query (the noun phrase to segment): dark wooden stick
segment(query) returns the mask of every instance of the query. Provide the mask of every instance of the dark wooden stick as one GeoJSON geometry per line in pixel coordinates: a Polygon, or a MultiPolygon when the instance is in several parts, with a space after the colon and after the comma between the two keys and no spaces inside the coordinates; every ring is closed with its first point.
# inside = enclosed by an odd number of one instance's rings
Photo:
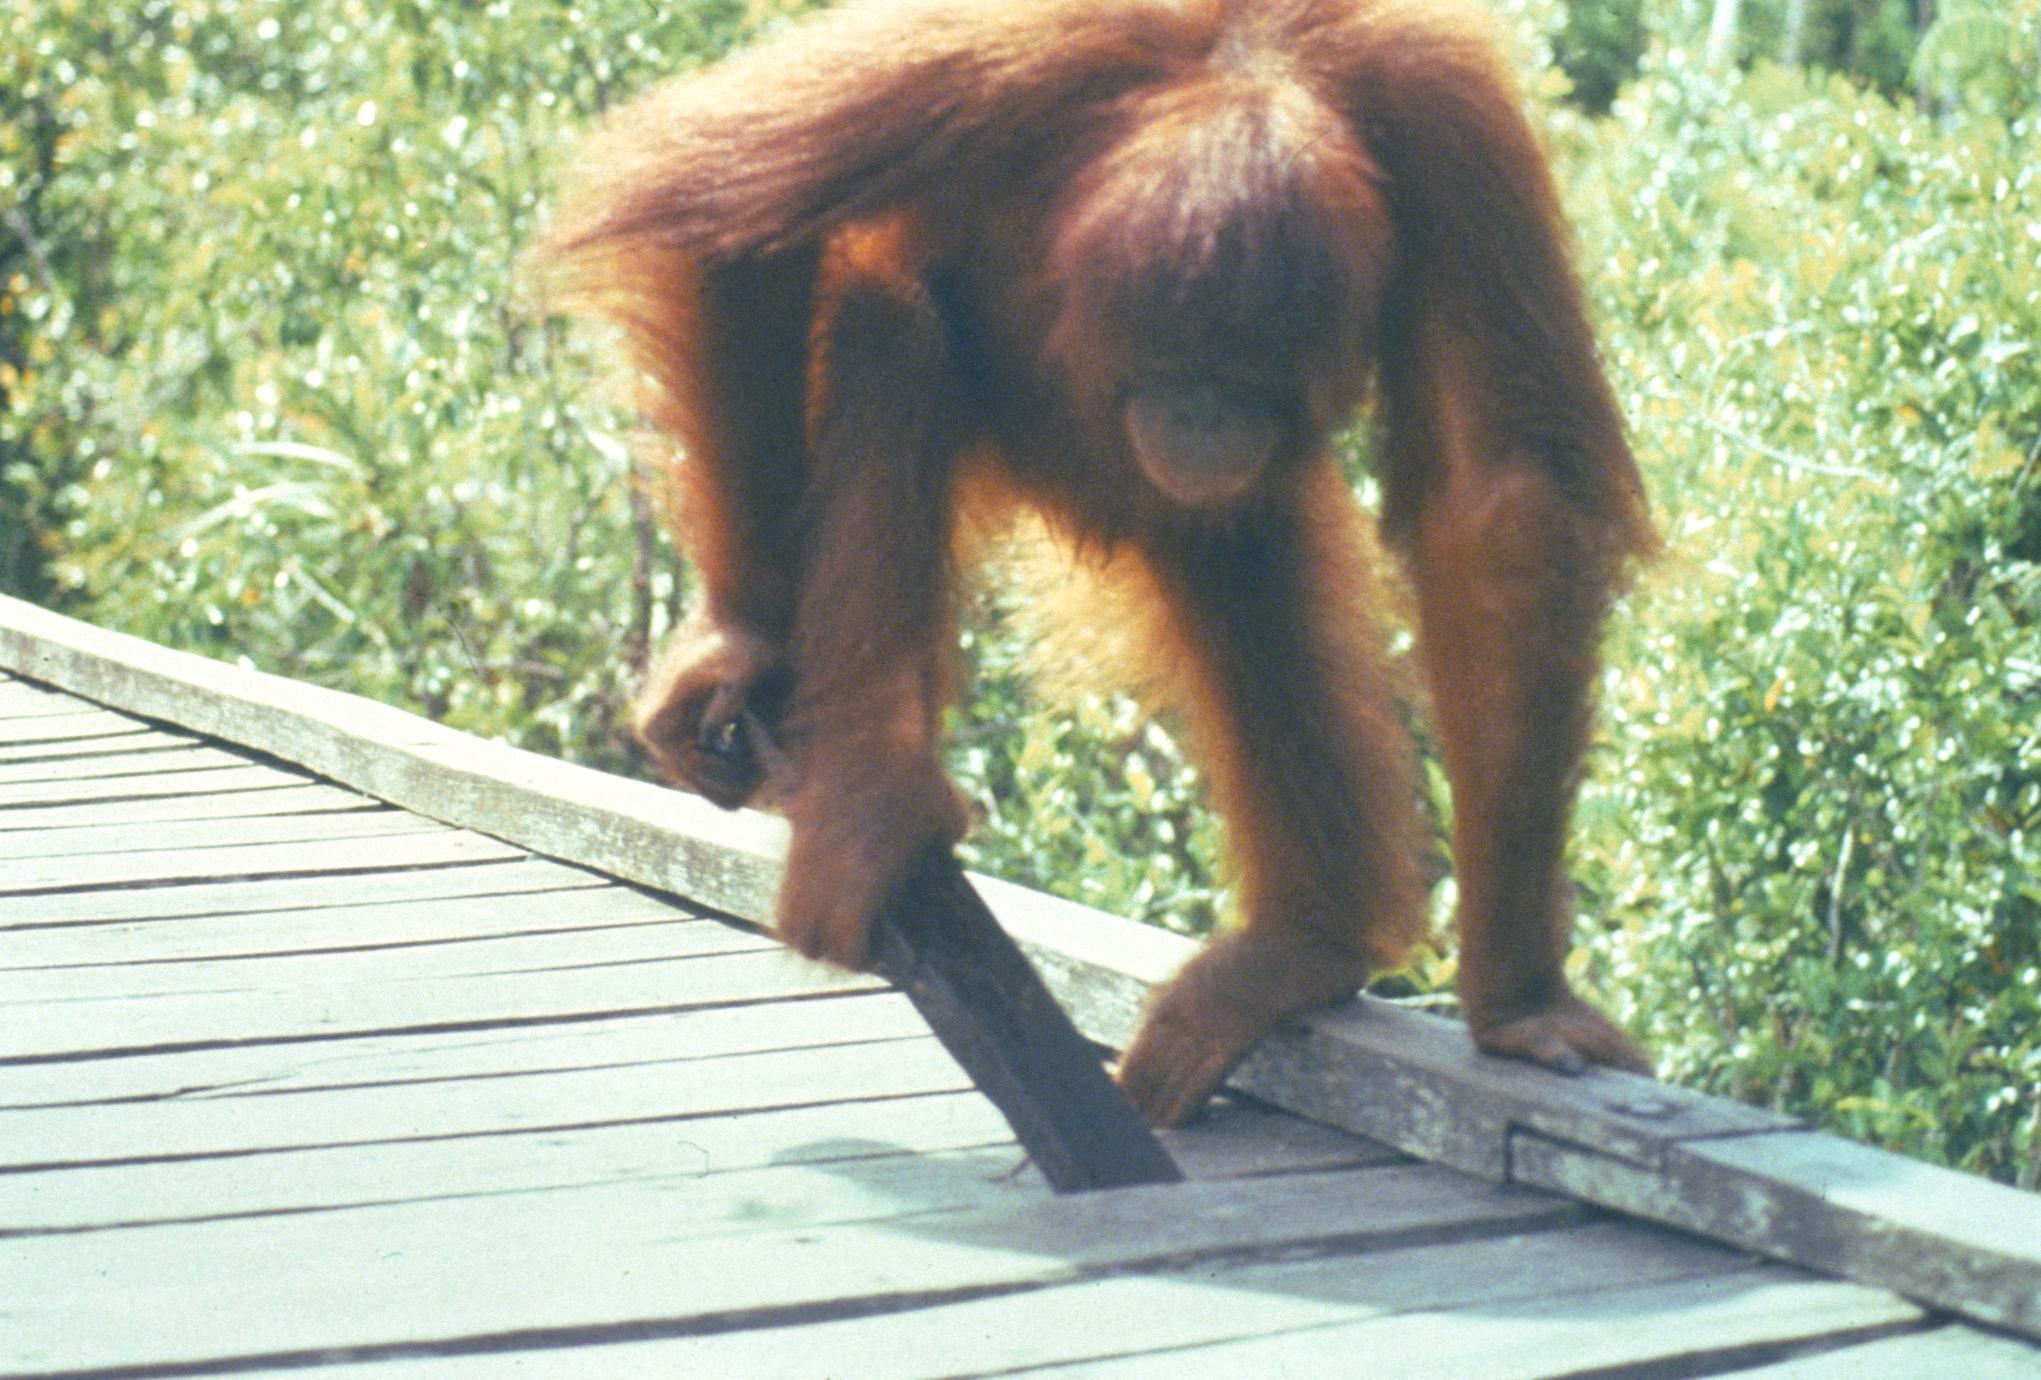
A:
{"type": "Polygon", "coordinates": [[[917,859],[876,919],[871,941],[875,970],[907,994],[943,1044],[1010,1122],[1021,1143],[1057,1193],[1181,1180],[1180,1170],[1104,1071],[1093,1046],[1081,1036],[1020,950],[998,924],[947,848],[931,848],[917,859]]]}

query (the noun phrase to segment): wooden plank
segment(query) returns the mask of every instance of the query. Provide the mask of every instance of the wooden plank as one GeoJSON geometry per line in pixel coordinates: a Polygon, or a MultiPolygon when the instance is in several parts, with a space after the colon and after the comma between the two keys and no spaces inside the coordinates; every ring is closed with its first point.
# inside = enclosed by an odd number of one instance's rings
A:
{"type": "MultiPolygon", "coordinates": [[[[1534,1312],[1545,1295],[1602,1287],[1698,1280],[1740,1281],[1736,1258],[1675,1236],[1599,1223],[1498,1241],[1480,1240],[1275,1264],[1217,1262],[1190,1272],[1119,1275],[865,1317],[769,1326],[659,1341],[465,1356],[454,1343],[437,1355],[333,1368],[332,1380],[484,1380],[495,1376],[662,1375],[713,1376],[827,1375],[832,1380],[887,1380],[1034,1373],[1038,1368],[1121,1356],[1136,1357],[1164,1376],[1177,1349],[1276,1333],[1296,1333],[1423,1310],[1437,1317],[1458,1306],[1512,1315],[1534,1312]]],[[[1309,1366],[1270,1375],[1403,1374],[1400,1355],[1341,1351],[1319,1355],[1309,1366]]],[[[1471,1380],[1490,1373],[1478,1364],[1462,1373],[1471,1380]]]]}
{"type": "Polygon", "coordinates": [[[334,910],[372,904],[447,898],[499,896],[607,884],[606,878],[547,860],[522,857],[512,860],[396,872],[335,873],[321,878],[313,890],[300,878],[253,878],[225,882],[0,897],[0,934],[19,929],[38,929],[319,908],[334,910]]]}
{"type": "Polygon", "coordinates": [[[899,994],[883,990],[840,995],[826,1000],[595,1015],[584,1021],[549,1025],[506,1025],[480,1030],[387,1034],[293,1045],[249,1045],[63,1064],[0,1067],[0,1105],[18,1111],[139,1102],[131,1143],[145,1147],[167,1131],[153,1118],[183,1116],[161,1109],[215,1099],[311,1097],[334,1090],[493,1081],[581,1070],[665,1066],[647,1079],[663,1083],[673,1068],[720,1056],[928,1037],[925,1028],[899,994]]]}
{"type": "Polygon", "coordinates": [[[31,683],[15,680],[0,686],[0,719],[13,719],[37,717],[73,712],[82,707],[76,700],[31,683]]]}
{"type": "Polygon", "coordinates": [[[659,1119],[692,1121],[782,1107],[968,1091],[971,1084],[932,1037],[790,1048],[695,1059],[688,1050],[617,1066],[514,1068],[496,1075],[352,1084],[268,1094],[257,1088],[150,1103],[96,1104],[11,1111],[8,1142],[0,1150],[5,1175],[49,1168],[122,1165],[172,1159],[247,1157],[344,1144],[371,1146],[387,1140],[454,1139],[524,1130],[659,1119]]]}
{"type": "Polygon", "coordinates": [[[266,765],[214,766],[200,771],[73,781],[50,781],[0,785],[0,819],[8,808],[123,799],[147,799],[178,795],[300,785],[310,779],[266,765]]]}
{"type": "Polygon", "coordinates": [[[1222,1098],[1191,1124],[1158,1132],[1167,1151],[1187,1178],[1245,1178],[1344,1168],[1367,1168],[1406,1160],[1399,1152],[1340,1130],[1315,1124],[1251,1102],[1222,1098]]]}
{"type": "MultiPolygon", "coordinates": [[[[377,950],[401,951],[488,941],[497,937],[559,933],[656,917],[687,918],[695,913],[664,898],[601,882],[593,876],[541,864],[521,892],[531,894],[530,905],[506,904],[505,894],[441,897],[426,905],[410,899],[287,910],[220,913],[85,925],[64,925],[8,931],[4,954],[12,967],[113,964],[169,964],[218,959],[377,950]]],[[[466,870],[470,876],[520,872],[521,863],[466,870]]],[[[436,874],[402,874],[407,882],[428,875],[443,880],[436,874]]]]}
{"type": "Polygon", "coordinates": [[[192,737],[149,728],[133,721],[132,727],[116,732],[66,739],[8,743],[0,744],[0,763],[9,763],[89,757],[194,745],[198,740],[192,737]]]}
{"type": "Polygon", "coordinates": [[[651,899],[631,896],[634,903],[605,926],[549,927],[534,908],[523,912],[526,933],[480,937],[465,943],[391,946],[338,945],[307,952],[241,955],[170,962],[42,965],[0,964],[1,1006],[149,998],[199,991],[266,992],[280,997],[337,987],[450,979],[491,979],[664,964],[678,959],[744,952],[780,952],[778,945],[755,931],[679,914],[651,899]]]}
{"type": "Polygon", "coordinates": [[[382,807],[330,813],[301,813],[221,819],[85,825],[0,833],[0,863],[63,856],[115,855],[196,848],[374,838],[395,835],[449,833],[448,827],[407,812],[382,807]]]}
{"type": "Polygon", "coordinates": [[[488,819],[487,832],[559,858],[602,858],[602,871],[692,898],[748,920],[768,916],[785,842],[784,824],[753,812],[722,812],[698,797],[622,779],[478,739],[379,703],[169,649],[86,625],[0,595],[0,666],[104,704],[242,746],[286,756],[312,773],[452,824],[488,819]]]}
{"type": "Polygon", "coordinates": [[[686,1235],[704,1180],[679,1180],[658,1196],[638,1185],[597,1187],[577,1196],[571,1213],[544,1194],[397,1205],[372,1211],[157,1228],[135,1241],[122,1232],[22,1239],[0,1252],[0,1292],[10,1301],[7,1341],[17,1366],[104,1367],[318,1354],[444,1337],[503,1338],[604,1327],[721,1330],[751,1319],[841,1316],[1196,1262],[1378,1250],[1563,1224],[1578,1211],[1569,1204],[1507,1188],[1470,1191],[1465,1178],[1428,1167],[1391,1167],[1359,1173],[1134,1188],[974,1211],[909,1213],[893,1224],[800,1228],[706,1237],[686,1235]],[[165,1264],[184,1261],[229,1308],[193,1307],[190,1276],[165,1264]]]}
{"type": "Polygon", "coordinates": [[[679,957],[621,968],[515,973],[466,978],[427,978],[326,985],[296,993],[249,981],[232,987],[217,983],[174,994],[42,1004],[0,999],[0,1063],[62,1062],[253,1043],[293,1043],[399,1031],[562,1023],[631,1011],[657,1011],[786,999],[876,988],[877,979],[822,969],[776,949],[679,957]]]}
{"type": "MultiPolygon", "coordinates": [[[[30,1232],[119,1229],[121,1220],[142,1224],[344,1210],[378,1204],[548,1190],[601,1183],[652,1184],[782,1165],[845,1165],[973,1150],[990,1153],[991,1175],[1024,1185],[1033,1196],[1045,1196],[1047,1188],[1021,1168],[1021,1153],[998,1110],[973,1090],[958,1089],[878,1099],[834,1100],[700,1117],[678,1114],[484,1129],[453,1136],[409,1136],[193,1158],[166,1158],[0,1175],[0,1195],[10,1228],[17,1223],[30,1232]]],[[[919,1025],[909,1006],[895,1008],[919,1025]]]]}
{"type": "Polygon", "coordinates": [[[153,748],[133,752],[93,756],[0,763],[0,786],[71,782],[96,779],[162,775],[256,765],[246,754],[197,743],[153,748]]]}
{"type": "Polygon", "coordinates": [[[871,939],[877,970],[907,994],[950,1052],[1005,1115],[1052,1186],[1061,1193],[1178,1180],[1181,1174],[1139,1115],[1106,1076],[1097,1052],[1083,1038],[972,888],[946,846],[925,850],[880,910],[871,939]]]}
{"type": "Polygon", "coordinates": [[[1495,1310],[1481,1304],[1454,1310],[1430,1310],[1171,1352],[1164,1356],[1117,1358],[1042,1371],[1057,1377],[1167,1376],[1184,1380],[1253,1375],[1313,1374],[1332,1356],[1390,1356],[1399,1380],[1542,1380],[1549,1376],[1612,1373],[1662,1375],[1712,1374],[1746,1359],[1764,1359],[1815,1342],[1876,1334],[1918,1324],[1921,1312],[1886,1293],[1847,1283],[1810,1280],[1794,1272],[1768,1266],[1739,1275],[1538,1296],[1517,1310],[1495,1310]]]}
{"type": "Polygon", "coordinates": [[[232,792],[67,804],[47,807],[18,806],[0,811],[0,837],[83,826],[258,817],[296,813],[328,813],[336,811],[385,808],[382,801],[326,784],[283,784],[232,792]]]}
{"type": "Polygon", "coordinates": [[[1642,1175],[1569,1146],[1530,1136],[1519,1141],[1517,1179],[1571,1192],[1788,1260],[1873,1283],[2032,1336],[2041,1336],[2041,1197],[1811,1132],[1693,1142],[1676,1148],[1656,1174],[1642,1175]]]}
{"type": "Polygon", "coordinates": [[[263,876],[299,876],[329,872],[360,872],[522,858],[525,851],[481,835],[455,829],[432,834],[395,836],[378,839],[372,848],[349,839],[76,856],[67,855],[10,862],[0,873],[0,895],[263,876]]]}
{"type": "Polygon", "coordinates": [[[15,746],[39,745],[101,738],[105,736],[148,731],[149,726],[132,717],[104,710],[81,707],[78,712],[61,715],[12,720],[0,719],[0,744],[15,746]]]}
{"type": "Polygon", "coordinates": [[[674,1184],[687,1182],[692,1211],[685,1221],[671,1224],[669,1241],[752,1232],[769,1227],[818,1227],[884,1221],[908,1212],[1010,1207],[1048,1196],[1040,1175],[1028,1167],[1016,1170],[1021,1151],[1009,1139],[991,1147],[939,1148],[917,1154],[867,1152],[850,1161],[822,1161],[806,1165],[758,1165],[705,1172],[691,1149],[672,1154],[673,1142],[686,1134],[686,1127],[667,1127],[668,1153],[651,1155],[627,1168],[582,1158],[576,1166],[587,1177],[542,1180],[526,1164],[507,1163],[505,1177],[480,1179],[465,1165],[459,1152],[474,1142],[442,1147],[436,1163],[446,1172],[434,1184],[393,1183],[375,1173],[377,1155],[356,1152],[352,1164],[360,1171],[350,1200],[307,1200],[290,1175],[301,1158],[240,1161],[249,1189],[222,1201],[214,1214],[178,1218],[164,1214],[162,1204],[137,1195],[101,1207],[133,1207],[143,1215],[131,1220],[109,1219],[59,1233],[34,1229],[11,1233],[9,1241],[51,1234],[124,1233],[134,1248],[144,1249],[164,1229],[251,1218],[318,1217],[337,1213],[358,1213],[461,1197],[547,1196],[564,1221],[583,1211],[583,1201],[595,1195],[611,1208],[628,1199],[634,1185],[647,1201],[670,1197],[674,1184]]]}
{"type": "Polygon", "coordinates": [[[1946,1326],[1804,1356],[1738,1373],[1742,1380],[1926,1380],[1931,1377],[1947,1377],[1951,1380],[2041,1380],[2041,1351],[2020,1342],[1960,1325],[1946,1326]]]}

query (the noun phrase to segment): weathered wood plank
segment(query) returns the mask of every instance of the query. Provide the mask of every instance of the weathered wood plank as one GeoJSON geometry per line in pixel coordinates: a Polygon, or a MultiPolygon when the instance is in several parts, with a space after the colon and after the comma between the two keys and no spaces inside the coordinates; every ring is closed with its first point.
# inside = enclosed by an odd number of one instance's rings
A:
{"type": "MultiPolygon", "coordinates": [[[[0,1070],[0,1103],[18,1147],[86,1149],[112,1167],[10,1172],[0,1150],[0,1231],[68,1230],[97,1225],[299,1210],[346,1204],[598,1181],[604,1166],[627,1165],[609,1178],[657,1178],[731,1168],[733,1151],[726,1143],[711,1157],[698,1148],[704,1118],[686,1105],[663,1114],[668,1130],[630,1142],[638,1151],[620,1159],[613,1149],[580,1157],[521,1149],[492,1153],[477,1140],[540,1134],[553,1151],[607,1119],[607,1133],[658,1122],[642,1108],[550,1093],[531,1099],[564,1114],[563,1123],[504,1125],[486,1102],[455,1130],[421,1128],[397,1112],[386,1122],[348,1120],[347,1134],[371,1141],[351,1156],[290,1141],[288,1125],[263,1120],[272,1099],[296,1099],[307,1107],[332,1090],[511,1084],[514,1093],[578,1071],[641,1069],[647,1089],[700,1084],[697,1071],[719,1057],[928,1040],[920,1018],[896,992],[876,992],[837,999],[592,1022],[584,1026],[372,1039],[293,1050],[246,1048],[0,1070]],[[209,1102],[229,1110],[261,1104],[231,1145],[192,1139],[191,1116],[176,1108],[209,1102]],[[98,1107],[103,1096],[138,1102],[108,1116],[119,1133],[107,1140],[39,1115],[98,1107]],[[536,1155],[552,1177],[533,1179],[518,1166],[536,1155]],[[434,1145],[445,1153],[392,1155],[393,1147],[434,1145]]],[[[1393,1151],[1262,1109],[1234,1104],[1166,1135],[1171,1152],[1192,1178],[1261,1177],[1399,1162],[1393,1151]]],[[[766,1163],[806,1142],[834,1139],[864,1156],[886,1150],[870,1133],[824,1120],[806,1124],[803,1141],[747,1142],[745,1164],[766,1163]]],[[[863,1077],[834,1095],[900,1102],[932,1096],[863,1077]]],[[[975,1138],[950,1144],[1011,1146],[1002,1120],[969,1121],[975,1138]]],[[[875,1047],[876,1072],[890,1080],[902,1073],[875,1047]]],[[[886,1128],[920,1114],[902,1110],[886,1128]]],[[[937,1064],[951,1088],[964,1084],[937,1064]]],[[[741,1071],[755,1083],[759,1064],[741,1071]]]]}
{"type": "Polygon", "coordinates": [[[511,860],[395,872],[335,873],[318,879],[315,887],[296,877],[239,879],[226,882],[9,896],[0,895],[0,933],[19,928],[34,929],[306,909],[338,910],[355,906],[448,898],[500,896],[607,884],[605,878],[549,860],[522,857],[511,860]]]}
{"type": "Polygon", "coordinates": [[[43,759],[0,763],[0,786],[9,787],[45,783],[65,783],[110,778],[147,777],[257,765],[247,755],[197,743],[156,747],[132,752],[57,759],[43,759]]]}
{"type": "Polygon", "coordinates": [[[176,734],[148,728],[136,721],[132,728],[119,732],[53,741],[37,741],[0,744],[0,763],[76,759],[190,746],[201,741],[188,735],[176,734]]]}
{"type": "Polygon", "coordinates": [[[2022,1343],[1956,1324],[1799,1357],[1739,1373],[1739,1380],[1962,1380],[2041,1380],[2041,1351],[2022,1343]]]}
{"type": "Polygon", "coordinates": [[[63,856],[113,855],[224,846],[293,843],[451,832],[447,826],[404,811],[383,808],[324,813],[303,813],[205,820],[85,825],[0,833],[0,863],[63,856]]]}
{"type": "Polygon", "coordinates": [[[75,700],[35,684],[15,680],[0,686],[0,719],[15,719],[47,716],[73,712],[82,707],[75,700]]]}
{"type": "Polygon", "coordinates": [[[86,1367],[317,1352],[449,1336],[476,1338],[657,1323],[663,1329],[722,1329],[744,1318],[822,1317],[1215,1259],[1376,1250],[1556,1225],[1576,1215],[1572,1205],[1506,1188],[1470,1192],[1465,1178],[1428,1167],[1391,1167],[1359,1173],[1157,1186],[1034,1201],[1008,1208],[911,1214],[892,1224],[805,1228],[683,1239],[704,1180],[679,1180],[658,1196],[637,1185],[589,1189],[566,1214],[545,1194],[448,1201],[359,1212],[151,1229],[145,1251],[120,1232],[15,1240],[0,1257],[0,1290],[10,1301],[9,1344],[18,1364],[86,1367]],[[163,1265],[186,1260],[233,1309],[192,1308],[188,1280],[163,1265]],[[444,1287],[456,1261],[463,1287],[444,1287]],[[518,1249],[476,1250],[492,1240],[518,1249]]]}
{"type": "Polygon", "coordinates": [[[1248,1102],[1222,1098],[1191,1124],[1159,1132],[1165,1147],[1187,1178],[1246,1178],[1311,1171],[1371,1167],[1406,1160],[1399,1152],[1344,1131],[1318,1125],[1248,1102]]]}
{"type": "Polygon", "coordinates": [[[39,746],[148,731],[150,726],[128,715],[81,706],[76,713],[14,720],[0,719],[0,744],[15,746],[39,746]]]}
{"type": "Polygon", "coordinates": [[[1710,1374],[1743,1358],[1763,1358],[1821,1339],[1864,1336],[1916,1324],[1922,1313],[1889,1294],[1847,1283],[1816,1281],[1776,1267],[1763,1267],[1734,1276],[1626,1286],[1620,1283],[1584,1292],[1539,1295],[1518,1310],[1497,1310],[1479,1303],[1461,1309],[1418,1312],[1165,1353],[1084,1363],[1040,1372],[1059,1377],[1169,1376],[1173,1380],[1316,1373],[1328,1356],[1394,1356],[1396,1376],[1419,1380],[1528,1380],[1611,1371],[1651,1374],[1710,1374]]]}
{"type": "Polygon", "coordinates": [[[74,1063],[0,1067],[0,1106],[17,1110],[136,1103],[133,1143],[144,1146],[164,1131],[152,1118],[183,1115],[162,1108],[217,1099],[299,1097],[309,1100],[333,1089],[497,1081],[585,1069],[663,1066],[647,1077],[657,1084],[691,1061],[731,1055],[926,1037],[927,1031],[900,995],[884,990],[845,994],[826,1000],[630,1013],[552,1025],[509,1025],[448,1033],[400,1033],[288,1046],[250,1045],[74,1063]]]}
{"type": "MultiPolygon", "coordinates": [[[[0,895],[53,891],[220,880],[227,878],[369,871],[517,859],[526,856],[524,850],[467,831],[445,830],[437,833],[392,836],[378,839],[372,847],[351,839],[51,857],[10,861],[0,872],[0,895]]],[[[309,891],[319,884],[309,879],[301,884],[309,891]]]]}
{"type": "Polygon", "coordinates": [[[423,978],[320,986],[293,993],[249,980],[232,987],[219,983],[174,994],[41,1004],[0,999],[0,1063],[66,1061],[247,1043],[290,1043],[405,1030],[564,1022],[598,1015],[789,999],[839,991],[874,990],[877,979],[825,970],[777,949],[678,957],[613,969],[551,970],[461,978],[423,978]]]}
{"type": "Polygon", "coordinates": [[[0,811],[0,836],[87,826],[258,817],[296,813],[328,813],[337,811],[386,808],[381,800],[325,784],[265,786],[256,789],[207,794],[66,804],[46,807],[17,806],[0,811]]]}
{"type": "MultiPolygon", "coordinates": [[[[1289,1329],[1299,1331],[1422,1308],[1468,1306],[1521,1315],[1554,1289],[1586,1290],[1612,1278],[1634,1283],[1734,1277],[1732,1264],[1707,1248],[1626,1227],[1599,1225],[1550,1231],[1510,1241],[1427,1246],[1272,1265],[1219,1261],[1192,1271],[1127,1274],[859,1317],[629,1343],[599,1334],[588,1346],[491,1354],[442,1354],[338,1366],[323,1372],[334,1380],[492,1380],[511,1372],[521,1377],[818,1375],[837,1380],[911,1380],[1030,1372],[1037,1367],[1122,1353],[1153,1353],[1161,1364],[1173,1348],[1289,1329]]],[[[1291,1375],[1399,1374],[1398,1357],[1335,1351],[1291,1375]]],[[[1475,1366],[1465,1380],[1479,1380],[1486,1372],[1475,1366]]]]}
{"type": "MultiPolygon", "coordinates": [[[[688,918],[695,913],[668,900],[626,888],[602,885],[592,876],[536,864],[548,870],[530,876],[522,892],[550,892],[522,904],[506,904],[506,894],[399,900],[287,910],[212,913],[170,918],[8,930],[3,956],[16,968],[125,963],[178,963],[211,959],[382,949],[395,951],[488,941],[496,937],[556,933],[659,917],[688,918]]],[[[519,873],[524,865],[512,863],[473,870],[485,873],[519,873]]],[[[437,874],[402,874],[406,880],[437,874]]]]}
{"type": "Polygon", "coordinates": [[[0,785],[0,818],[6,809],[123,799],[142,799],[192,794],[303,785],[311,779],[267,765],[215,766],[192,772],[70,781],[51,781],[0,785]]]}
{"type": "Polygon", "coordinates": [[[543,975],[548,972],[590,972],[738,952],[780,952],[777,944],[755,931],[682,915],[646,898],[632,897],[637,913],[605,925],[549,929],[533,911],[523,915],[532,932],[475,939],[467,943],[368,947],[333,946],[320,951],[139,964],[131,962],[50,967],[0,963],[1,1004],[12,1006],[159,997],[206,991],[273,994],[281,998],[344,986],[543,975]]]}
{"type": "MultiPolygon", "coordinates": [[[[280,1212],[338,1211],[371,1204],[525,1192],[601,1184],[661,1183],[782,1165],[845,1164],[968,1150],[990,1150],[994,1174],[1024,1185],[1036,1197],[1047,1192],[1038,1179],[1028,1177],[1009,1127],[991,1104],[973,1090],[957,1089],[879,1099],[839,1100],[745,1110],[714,1117],[675,1115],[528,1125],[449,1136],[416,1136],[271,1150],[251,1154],[154,1160],[0,1175],[0,1198],[9,1228],[117,1230],[116,1222],[161,1223],[280,1212]]],[[[897,1009],[918,1025],[920,1021],[904,1003],[897,1009]]]]}
{"type": "Polygon", "coordinates": [[[1651,1176],[1536,1136],[1521,1138],[1515,1158],[1518,1180],[1573,1192],[1762,1252],[1876,1284],[2035,1336],[2041,1334],[2041,1198],[1816,1133],[1804,1132],[1695,1142],[1677,1147],[1651,1176]]]}
{"type": "Polygon", "coordinates": [[[169,1158],[235,1157],[345,1144],[371,1146],[380,1141],[460,1138],[532,1129],[656,1119],[692,1120],[825,1102],[881,1100],[970,1089],[968,1080],[932,1037],[773,1049],[698,1059],[684,1050],[622,1066],[513,1069],[498,1075],[347,1085],[266,1094],[259,1088],[146,1104],[94,1104],[10,1112],[9,1140],[0,1147],[0,1165],[11,1175],[33,1166],[109,1165],[169,1158]]]}
{"type": "Polygon", "coordinates": [[[784,842],[784,827],[755,813],[726,813],[693,796],[619,779],[477,739],[388,706],[156,646],[138,638],[94,628],[0,595],[0,665],[104,704],[247,747],[284,753],[311,772],[450,823],[487,816],[491,833],[560,858],[600,856],[628,861],[606,872],[706,901],[717,908],[755,920],[768,913],[784,842]]]}

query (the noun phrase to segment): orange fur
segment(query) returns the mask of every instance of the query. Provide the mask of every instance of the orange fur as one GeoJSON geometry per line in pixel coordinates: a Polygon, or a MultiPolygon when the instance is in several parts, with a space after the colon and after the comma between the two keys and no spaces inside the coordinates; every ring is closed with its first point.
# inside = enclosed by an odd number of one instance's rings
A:
{"type": "Polygon", "coordinates": [[[1183,714],[1223,815],[1245,919],[1161,994],[1122,1069],[1127,1090],[1157,1120],[1186,1116],[1267,1024],[1394,963],[1423,932],[1422,840],[1409,747],[1384,666],[1363,523],[1330,457],[1327,438],[1374,390],[1390,538],[1409,556],[1444,756],[1455,791],[1466,1007],[1484,1045],[1566,1067],[1588,1058],[1637,1068],[1642,1055],[1565,987],[1564,833],[1585,740],[1600,622],[1627,558],[1651,546],[1640,485],[1594,351],[1549,173],[1482,25],[1417,0],[885,0],[846,6],[621,110],[585,152],[586,181],[541,252],[569,302],[622,325],[657,423],[681,440],[679,537],[702,573],[703,604],[647,690],[640,732],[668,773],[722,801],[770,800],[795,826],[778,923],[803,951],[855,965],[886,887],[917,848],[958,837],[964,817],[938,765],[936,729],[950,686],[955,551],[990,513],[1031,506],[1119,603],[1112,639],[1135,651],[1138,685],[1183,714]]]}

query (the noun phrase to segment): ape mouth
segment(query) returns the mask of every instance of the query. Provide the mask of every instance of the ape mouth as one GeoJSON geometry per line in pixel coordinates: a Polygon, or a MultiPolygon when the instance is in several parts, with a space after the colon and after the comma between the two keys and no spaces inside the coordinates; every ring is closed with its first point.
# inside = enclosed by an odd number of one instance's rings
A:
{"type": "Polygon", "coordinates": [[[1227,380],[1174,378],[1138,385],[1126,394],[1123,407],[1127,437],[1145,476],[1169,498],[1190,506],[1215,506],[1241,498],[1252,488],[1275,453],[1284,434],[1286,412],[1277,399],[1250,386],[1227,380]]]}

